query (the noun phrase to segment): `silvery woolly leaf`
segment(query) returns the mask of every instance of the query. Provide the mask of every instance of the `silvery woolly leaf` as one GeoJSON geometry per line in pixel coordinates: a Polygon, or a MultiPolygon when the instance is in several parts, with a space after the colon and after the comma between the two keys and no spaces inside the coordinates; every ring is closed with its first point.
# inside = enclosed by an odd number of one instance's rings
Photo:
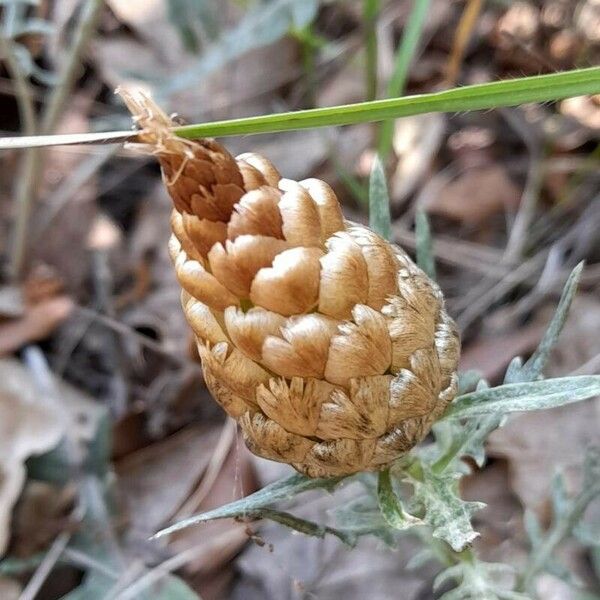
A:
{"type": "Polygon", "coordinates": [[[458,396],[445,414],[445,418],[468,418],[480,415],[502,415],[506,413],[524,411],[546,409],[565,405],[590,398],[600,394],[600,376],[576,376],[551,379],[533,382],[507,384],[458,396]]]}
{"type": "Polygon", "coordinates": [[[423,510],[422,521],[431,527],[433,536],[447,542],[455,551],[460,552],[470,545],[479,534],[473,530],[471,519],[474,512],[484,507],[485,504],[478,502],[468,502],[461,499],[458,494],[458,479],[462,476],[457,473],[442,474],[438,475],[424,465],[422,472],[422,478],[419,480],[409,475],[407,479],[415,488],[414,503],[421,506],[423,510]]]}
{"type": "Polygon", "coordinates": [[[524,526],[531,545],[533,549],[537,548],[541,543],[544,536],[544,533],[538,519],[536,514],[529,509],[525,509],[524,516],[524,526]]]}
{"type": "Polygon", "coordinates": [[[495,415],[487,416],[471,419],[464,425],[452,420],[444,420],[437,423],[433,429],[434,433],[444,449],[440,454],[431,468],[437,473],[452,470],[465,474],[470,471],[468,465],[462,461],[463,457],[471,456],[478,466],[482,467],[485,461],[485,453],[484,444],[490,432],[497,428],[500,424],[502,418],[495,415]]]}
{"type": "Polygon", "coordinates": [[[429,221],[426,213],[422,210],[417,210],[415,217],[416,256],[418,265],[432,280],[436,280],[435,258],[433,251],[433,243],[431,235],[431,231],[429,221]]]}
{"type": "Polygon", "coordinates": [[[459,379],[458,386],[459,394],[463,394],[472,391],[476,389],[478,384],[482,379],[482,375],[480,371],[474,370],[469,370],[467,371],[459,372],[459,379]]]}
{"type": "Polygon", "coordinates": [[[384,518],[374,497],[365,495],[358,498],[348,504],[334,510],[333,512],[337,527],[343,531],[348,533],[352,533],[357,537],[365,535],[373,535],[381,539],[390,547],[395,546],[395,538],[392,531],[384,518]]]}
{"type": "Polygon", "coordinates": [[[271,506],[281,500],[291,499],[301,493],[311,490],[318,489],[333,490],[344,477],[313,479],[297,474],[284,479],[277,481],[246,497],[207,512],[198,514],[178,522],[158,532],[154,537],[158,538],[193,525],[217,519],[248,516],[255,515],[257,511],[271,506]]]}
{"type": "Polygon", "coordinates": [[[512,574],[513,570],[510,566],[503,564],[482,562],[472,555],[469,560],[464,560],[450,567],[438,575],[434,582],[434,589],[438,588],[443,584],[453,580],[457,582],[458,586],[442,595],[438,600],[532,600],[530,596],[506,589],[506,585],[501,585],[499,578],[512,574]]]}
{"type": "Polygon", "coordinates": [[[556,519],[565,514],[570,507],[571,503],[566,490],[565,480],[562,473],[559,472],[553,477],[551,489],[553,513],[554,518],[556,519]]]}
{"type": "Polygon", "coordinates": [[[369,180],[369,224],[371,228],[385,239],[389,240],[391,235],[391,220],[389,204],[389,197],[385,173],[380,159],[377,155],[373,162],[369,180]]]}
{"type": "Polygon", "coordinates": [[[505,383],[514,383],[534,381],[541,377],[549,357],[550,353],[557,341],[568,315],[571,304],[577,290],[579,280],[585,263],[581,262],[572,271],[564,287],[558,306],[552,319],[537,349],[525,364],[519,365],[513,361],[506,372],[505,383]]]}

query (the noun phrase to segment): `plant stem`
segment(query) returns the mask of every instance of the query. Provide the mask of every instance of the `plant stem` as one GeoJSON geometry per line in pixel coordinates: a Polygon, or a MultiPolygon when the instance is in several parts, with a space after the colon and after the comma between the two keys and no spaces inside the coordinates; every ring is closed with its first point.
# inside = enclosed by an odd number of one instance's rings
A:
{"type": "MultiPolygon", "coordinates": [[[[387,98],[395,98],[404,94],[409,71],[413,59],[416,52],[430,4],[430,0],[414,0],[414,4],[404,31],[400,45],[396,54],[393,74],[388,84],[387,93],[387,98]]],[[[392,148],[394,121],[386,121],[381,125],[378,152],[384,164],[392,148]]]]}
{"type": "MultiPolygon", "coordinates": [[[[69,97],[75,81],[77,68],[83,51],[93,32],[103,4],[103,0],[87,0],[82,8],[74,35],[73,42],[65,63],[59,75],[59,81],[53,89],[43,115],[40,128],[42,133],[49,134],[54,130],[63,111],[65,103],[69,97]]],[[[29,148],[24,156],[16,192],[17,213],[14,229],[11,253],[10,272],[12,278],[17,279],[21,276],[25,264],[28,232],[30,217],[42,166],[42,158],[38,149],[29,148]]],[[[26,80],[17,63],[18,73],[15,79],[15,86],[21,78],[26,80]]],[[[26,132],[31,135],[36,134],[37,122],[28,122],[35,129],[26,132]]],[[[19,96],[30,89],[28,85],[19,92],[19,96]]],[[[27,95],[22,97],[21,103],[25,101],[27,95]]],[[[28,115],[29,121],[32,115],[28,115]]]]}
{"type": "Polygon", "coordinates": [[[446,72],[446,84],[450,86],[455,84],[459,74],[460,69],[468,43],[482,8],[483,0],[467,0],[467,2],[460,19],[455,35],[452,49],[450,57],[448,61],[446,72]]]}
{"type": "Polygon", "coordinates": [[[84,50],[93,33],[103,5],[103,0],[87,0],[81,8],[81,12],[69,51],[65,62],[59,74],[57,83],[53,90],[43,116],[41,127],[41,133],[46,134],[51,133],[57,125],[65,104],[75,83],[77,71],[80,65],[80,60],[84,50]]]}
{"type": "Polygon", "coordinates": [[[4,34],[0,36],[0,49],[4,58],[8,72],[14,84],[16,101],[18,105],[21,127],[22,132],[28,135],[34,135],[37,130],[37,121],[32,93],[27,78],[21,69],[20,65],[14,51],[12,40],[4,34]]]}
{"type": "MultiPolygon", "coordinates": [[[[34,186],[30,176],[36,171],[39,160],[39,149],[29,147],[25,152],[20,164],[18,177],[15,188],[16,208],[16,215],[10,268],[10,276],[17,279],[23,262],[24,244],[31,206],[34,186]]],[[[15,95],[19,109],[21,129],[27,135],[35,135],[37,131],[37,117],[30,84],[19,63],[14,51],[13,42],[8,36],[14,25],[9,26],[7,21],[5,31],[0,38],[0,46],[10,75],[15,87],[15,95]]]]}
{"type": "Polygon", "coordinates": [[[363,5],[363,21],[365,32],[365,55],[366,100],[374,100],[377,98],[378,84],[378,60],[377,33],[376,29],[377,19],[380,9],[380,0],[364,0],[363,5]]]}
{"type": "Polygon", "coordinates": [[[312,25],[310,22],[301,31],[295,34],[300,43],[301,47],[302,62],[305,80],[305,98],[307,106],[315,106],[316,102],[316,92],[317,88],[316,81],[316,49],[312,25]]]}

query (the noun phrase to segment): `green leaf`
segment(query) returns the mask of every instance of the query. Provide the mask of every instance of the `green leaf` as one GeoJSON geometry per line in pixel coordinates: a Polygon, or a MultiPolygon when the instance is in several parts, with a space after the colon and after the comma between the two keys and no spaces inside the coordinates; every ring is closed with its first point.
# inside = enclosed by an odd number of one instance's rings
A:
{"type": "Polygon", "coordinates": [[[546,409],[565,405],[587,399],[600,394],[600,376],[577,376],[551,379],[533,382],[509,384],[465,394],[456,398],[445,415],[445,418],[467,418],[483,415],[500,415],[512,412],[546,409]]]}
{"type": "Polygon", "coordinates": [[[462,500],[458,494],[458,484],[461,474],[457,473],[451,473],[437,474],[425,467],[422,472],[421,480],[409,476],[408,480],[415,488],[414,502],[422,506],[424,513],[421,520],[431,527],[433,536],[448,543],[454,551],[460,552],[470,545],[479,534],[472,529],[471,518],[473,513],[486,505],[478,502],[469,502],[462,500]]]}
{"type": "Polygon", "coordinates": [[[268,507],[281,500],[291,499],[304,492],[316,489],[324,489],[331,492],[344,477],[330,478],[317,478],[313,479],[297,474],[273,483],[251,495],[218,508],[202,513],[193,516],[178,522],[158,532],[153,538],[159,538],[188,527],[216,519],[251,516],[260,510],[268,507]]]}
{"type": "Polygon", "coordinates": [[[486,109],[507,106],[514,106],[525,103],[551,101],[580,95],[600,93],[600,66],[558,73],[479,84],[432,93],[353,104],[244,118],[183,126],[174,129],[176,134],[188,139],[285,131],[330,126],[336,126],[379,121],[432,112],[454,112],[486,109]]]}
{"type": "Polygon", "coordinates": [[[416,258],[418,266],[433,280],[436,280],[435,260],[433,250],[433,244],[429,222],[427,215],[424,211],[417,209],[415,217],[416,258]]]}
{"type": "Polygon", "coordinates": [[[577,290],[584,264],[582,261],[572,271],[563,289],[560,301],[553,317],[537,349],[525,364],[521,365],[518,360],[513,360],[509,366],[505,378],[505,383],[516,383],[530,381],[534,381],[540,377],[547,363],[551,351],[555,345],[566,321],[572,302],[577,290]]]}
{"type": "Polygon", "coordinates": [[[398,497],[393,489],[391,477],[389,468],[379,472],[377,493],[380,511],[389,526],[395,529],[402,530],[406,530],[418,525],[424,525],[423,521],[409,514],[403,507],[398,497]]]}
{"type": "Polygon", "coordinates": [[[391,236],[391,220],[389,202],[389,197],[385,173],[381,162],[378,156],[375,156],[370,174],[369,185],[369,223],[371,228],[385,239],[389,240],[391,236]]]}

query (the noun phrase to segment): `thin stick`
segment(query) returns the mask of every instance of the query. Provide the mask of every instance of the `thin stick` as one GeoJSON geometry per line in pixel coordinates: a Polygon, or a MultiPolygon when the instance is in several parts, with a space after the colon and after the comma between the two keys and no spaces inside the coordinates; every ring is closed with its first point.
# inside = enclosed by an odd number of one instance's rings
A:
{"type": "Polygon", "coordinates": [[[22,131],[27,135],[34,135],[37,130],[37,120],[31,87],[27,79],[22,70],[14,51],[13,44],[5,35],[0,35],[0,49],[4,57],[7,68],[13,82],[16,100],[18,105],[22,131]]]}
{"type": "Polygon", "coordinates": [[[377,35],[376,30],[377,20],[380,8],[380,0],[363,0],[363,24],[365,31],[365,50],[366,54],[365,67],[366,95],[366,100],[375,100],[377,96],[378,86],[378,58],[377,35]]]}
{"type": "Polygon", "coordinates": [[[454,85],[458,77],[468,43],[482,8],[482,0],[468,0],[461,17],[455,35],[450,57],[447,64],[446,71],[446,85],[450,86],[454,85]]]}
{"type": "MultiPolygon", "coordinates": [[[[94,30],[96,21],[103,4],[102,0],[88,0],[83,8],[74,37],[74,41],[64,66],[59,76],[59,81],[53,90],[48,104],[42,118],[41,129],[42,133],[49,134],[54,130],[73,86],[81,55],[94,30]]],[[[15,279],[20,278],[25,263],[30,216],[36,193],[42,162],[38,150],[29,148],[25,156],[16,194],[18,210],[16,220],[11,252],[10,271],[11,276],[15,279]]],[[[36,133],[36,128],[25,132],[31,135],[36,133]]]]}
{"type": "Polygon", "coordinates": [[[72,536],[71,532],[63,532],[57,536],[49,550],[25,588],[19,597],[19,600],[34,600],[48,576],[64,551],[72,536]]]}
{"type": "Polygon", "coordinates": [[[175,555],[144,574],[122,591],[109,593],[108,599],[113,600],[133,600],[140,597],[140,593],[156,583],[166,576],[182,567],[190,561],[205,557],[208,561],[213,554],[216,548],[235,546],[247,535],[242,528],[235,528],[219,535],[211,539],[209,543],[201,543],[185,550],[175,555]]]}
{"type": "Polygon", "coordinates": [[[234,440],[237,427],[236,421],[229,417],[224,425],[220,436],[200,484],[193,494],[188,498],[175,515],[175,520],[180,520],[191,516],[198,508],[202,501],[210,491],[218,476],[228,455],[232,444],[234,440]]]}
{"type": "Polygon", "coordinates": [[[86,46],[94,31],[104,0],[87,0],[82,9],[69,53],[59,75],[59,81],[53,89],[42,119],[41,130],[42,134],[49,134],[54,130],[63,111],[64,106],[70,94],[76,79],[77,70],[80,64],[81,57],[86,46]]]}

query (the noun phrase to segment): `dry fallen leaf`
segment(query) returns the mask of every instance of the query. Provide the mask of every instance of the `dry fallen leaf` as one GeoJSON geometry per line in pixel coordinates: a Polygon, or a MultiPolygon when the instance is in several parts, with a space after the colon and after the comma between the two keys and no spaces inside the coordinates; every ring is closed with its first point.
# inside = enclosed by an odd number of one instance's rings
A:
{"type": "Polygon", "coordinates": [[[128,525],[130,533],[139,539],[145,539],[153,534],[168,521],[189,495],[204,471],[218,437],[218,428],[207,426],[191,426],[161,441],[130,454],[115,465],[120,482],[119,489],[128,511],[129,520],[128,525]]]}
{"type": "MultiPolygon", "coordinates": [[[[199,554],[184,567],[187,577],[195,590],[199,591],[203,600],[217,600],[228,596],[228,590],[234,575],[232,561],[246,543],[254,527],[231,519],[210,522],[175,533],[170,540],[169,549],[178,552],[194,547],[199,548],[199,554]]],[[[226,458],[209,490],[195,507],[191,509],[192,514],[207,511],[253,493],[257,489],[252,456],[239,437],[227,453],[226,458]]]]}
{"type": "Polygon", "coordinates": [[[481,167],[465,170],[458,177],[443,188],[437,196],[429,196],[423,208],[429,213],[446,217],[460,222],[466,225],[479,226],[486,222],[489,218],[505,210],[512,211],[519,205],[521,195],[520,191],[510,178],[505,167],[499,164],[492,164],[481,167]]]}
{"type": "Polygon", "coordinates": [[[41,302],[27,309],[26,313],[21,318],[0,323],[0,356],[5,356],[17,350],[27,344],[45,339],[70,315],[74,308],[74,302],[67,296],[59,296],[41,302]]]}
{"type": "Polygon", "coordinates": [[[70,485],[63,486],[36,480],[29,480],[25,485],[13,512],[10,552],[11,556],[26,558],[47,549],[58,534],[70,526],[69,514],[72,510],[75,497],[75,487],[70,485]]]}
{"type": "Polygon", "coordinates": [[[395,205],[402,203],[415,189],[431,169],[433,161],[439,150],[446,128],[446,119],[444,115],[439,113],[432,113],[403,118],[396,121],[393,142],[394,150],[398,158],[398,162],[390,183],[392,200],[395,205]]]}
{"type": "Polygon", "coordinates": [[[560,110],[562,114],[572,117],[578,121],[582,125],[590,129],[600,129],[600,94],[592,96],[583,96],[575,97],[564,100],[560,103],[560,110]]]}
{"type": "Polygon", "coordinates": [[[3,600],[17,600],[21,597],[21,593],[22,589],[20,584],[13,579],[4,576],[0,576],[0,597],[3,600]]]}
{"type": "Polygon", "coordinates": [[[475,370],[479,371],[484,379],[494,383],[505,372],[508,365],[515,356],[526,355],[532,352],[540,341],[545,328],[545,324],[534,324],[506,332],[480,336],[465,346],[461,354],[460,367],[462,371],[475,370]]]}
{"type": "Polygon", "coordinates": [[[63,416],[55,410],[30,388],[13,377],[2,379],[0,385],[0,555],[4,554],[10,533],[10,525],[12,509],[21,491],[25,478],[24,462],[29,456],[46,452],[57,444],[66,430],[66,422],[63,416]]]}

